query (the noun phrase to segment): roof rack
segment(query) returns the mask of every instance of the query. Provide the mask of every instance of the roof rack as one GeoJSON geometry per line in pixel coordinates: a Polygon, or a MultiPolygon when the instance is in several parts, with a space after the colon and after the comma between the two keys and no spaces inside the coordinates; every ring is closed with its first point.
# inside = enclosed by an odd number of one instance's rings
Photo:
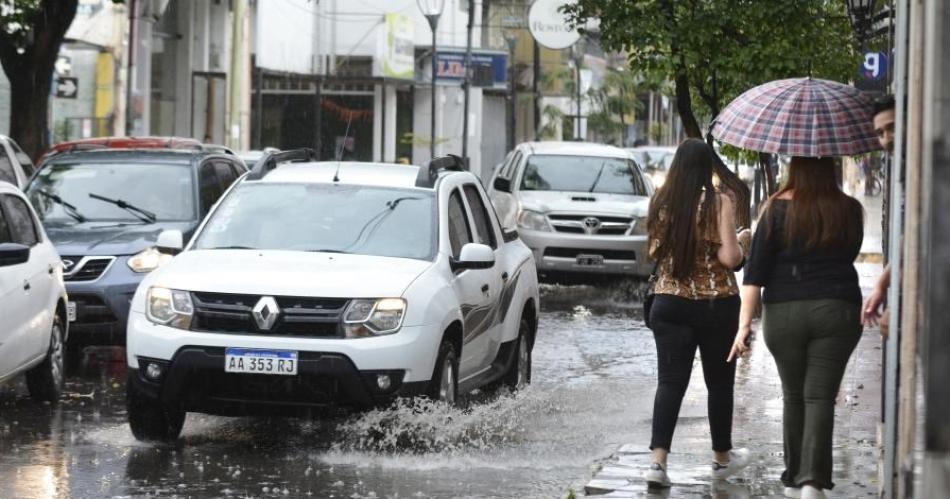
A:
{"type": "Polygon", "coordinates": [[[235,155],[234,151],[228,147],[223,145],[217,144],[208,144],[206,143],[196,147],[202,151],[235,155]]]}
{"type": "Polygon", "coordinates": [[[277,167],[279,163],[292,162],[317,161],[318,157],[317,152],[311,148],[301,148],[265,154],[254,166],[246,179],[253,180],[260,180],[268,173],[277,167]]]}
{"type": "Polygon", "coordinates": [[[416,187],[433,188],[440,172],[445,171],[457,171],[461,172],[466,170],[466,161],[460,156],[450,154],[446,156],[432,159],[426,167],[420,167],[416,182],[416,187]]]}

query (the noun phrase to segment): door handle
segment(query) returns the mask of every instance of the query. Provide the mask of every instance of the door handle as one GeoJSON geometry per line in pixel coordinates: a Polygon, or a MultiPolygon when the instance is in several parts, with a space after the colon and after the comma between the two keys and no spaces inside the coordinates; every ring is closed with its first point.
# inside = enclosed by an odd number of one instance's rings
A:
{"type": "Polygon", "coordinates": [[[503,281],[507,281],[509,278],[509,273],[506,271],[502,273],[501,277],[503,281]]]}
{"type": "Polygon", "coordinates": [[[49,265],[48,268],[48,274],[52,275],[53,273],[54,275],[55,270],[53,265],[49,265]]]}
{"type": "Polygon", "coordinates": [[[490,288],[488,283],[482,285],[481,290],[484,293],[488,293],[490,288]]]}
{"type": "Polygon", "coordinates": [[[23,285],[23,289],[28,292],[31,288],[31,286],[30,282],[25,280],[23,285]]]}

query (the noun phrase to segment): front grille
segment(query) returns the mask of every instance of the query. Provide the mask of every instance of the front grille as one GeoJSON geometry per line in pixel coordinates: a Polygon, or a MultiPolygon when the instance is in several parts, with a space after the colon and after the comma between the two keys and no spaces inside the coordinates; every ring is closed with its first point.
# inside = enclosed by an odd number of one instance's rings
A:
{"type": "Polygon", "coordinates": [[[634,251],[614,250],[596,250],[569,248],[552,247],[547,247],[544,252],[544,257],[570,258],[575,259],[580,255],[600,255],[606,260],[636,260],[636,254],[634,251]]]}
{"type": "Polygon", "coordinates": [[[633,219],[629,217],[584,215],[572,214],[550,214],[548,217],[551,225],[555,231],[564,233],[596,235],[621,236],[626,234],[631,227],[633,219]]]}
{"type": "Polygon", "coordinates": [[[252,316],[252,310],[262,296],[255,295],[194,292],[192,296],[195,309],[191,329],[197,331],[223,333],[258,334],[311,337],[341,337],[340,319],[349,300],[338,298],[322,298],[274,296],[280,310],[277,322],[268,331],[260,330],[252,316]]]}
{"type": "Polygon", "coordinates": [[[115,259],[115,257],[109,256],[96,256],[92,257],[63,257],[64,261],[75,262],[70,269],[65,269],[64,280],[73,282],[92,281],[98,279],[108,269],[115,259]]]}
{"type": "Polygon", "coordinates": [[[97,295],[75,294],[69,294],[69,300],[75,302],[77,311],[76,320],[73,324],[81,325],[113,323],[117,321],[116,317],[112,312],[109,306],[97,295]]]}

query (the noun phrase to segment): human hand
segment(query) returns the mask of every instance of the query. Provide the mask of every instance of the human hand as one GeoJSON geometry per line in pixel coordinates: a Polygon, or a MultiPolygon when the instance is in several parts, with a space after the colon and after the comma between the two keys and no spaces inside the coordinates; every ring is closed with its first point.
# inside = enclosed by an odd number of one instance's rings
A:
{"type": "Polygon", "coordinates": [[[731,349],[727,358],[727,363],[732,362],[732,360],[742,356],[750,350],[750,344],[751,327],[741,327],[741,325],[737,334],[731,349]]]}
{"type": "Polygon", "coordinates": [[[741,230],[737,233],[737,237],[739,244],[746,248],[750,245],[752,236],[751,230],[747,228],[741,230]]]}
{"type": "Polygon", "coordinates": [[[861,322],[866,326],[873,326],[878,324],[880,320],[884,303],[886,299],[887,289],[876,286],[872,292],[865,301],[862,307],[861,318],[861,322]]]}

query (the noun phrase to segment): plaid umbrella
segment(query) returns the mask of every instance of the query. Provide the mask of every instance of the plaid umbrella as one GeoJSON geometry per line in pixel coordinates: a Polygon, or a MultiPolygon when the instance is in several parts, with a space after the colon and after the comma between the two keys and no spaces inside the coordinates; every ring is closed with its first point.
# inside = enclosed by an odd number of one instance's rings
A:
{"type": "Polygon", "coordinates": [[[881,149],[874,132],[872,122],[872,100],[860,90],[834,81],[808,78],[795,78],[773,81],[750,89],[731,102],[715,120],[711,134],[719,140],[743,149],[769,153],[811,157],[855,155],[881,149]]]}

